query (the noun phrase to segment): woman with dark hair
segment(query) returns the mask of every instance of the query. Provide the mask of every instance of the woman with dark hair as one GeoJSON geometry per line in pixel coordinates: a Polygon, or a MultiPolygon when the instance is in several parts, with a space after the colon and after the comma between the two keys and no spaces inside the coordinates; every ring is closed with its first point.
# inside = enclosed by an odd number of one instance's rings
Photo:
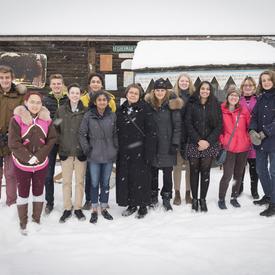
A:
{"type": "Polygon", "coordinates": [[[163,186],[161,192],[163,202],[163,206],[166,211],[173,210],[170,201],[172,197],[172,174],[173,168],[176,164],[177,149],[179,149],[181,138],[181,113],[180,111],[183,105],[183,101],[168,89],[168,83],[162,78],[155,81],[153,90],[145,96],[145,100],[149,103],[152,109],[153,116],[157,129],[157,144],[156,151],[152,163],[152,195],[151,202],[153,207],[158,204],[158,188],[159,184],[158,177],[159,170],[163,170],[163,186]]]}
{"type": "Polygon", "coordinates": [[[35,91],[29,91],[24,98],[24,105],[15,108],[13,117],[10,122],[9,129],[8,145],[12,152],[12,156],[15,168],[15,173],[18,184],[18,193],[17,206],[21,232],[23,235],[27,235],[26,227],[28,220],[28,200],[31,186],[32,186],[33,202],[33,212],[32,216],[33,222],[40,224],[40,220],[44,199],[43,194],[45,178],[47,174],[48,162],[48,156],[56,140],[56,134],[50,118],[50,114],[46,107],[42,107],[42,97],[40,93],[35,91]]]}
{"type": "Polygon", "coordinates": [[[185,119],[188,135],[188,142],[187,155],[190,165],[190,177],[192,196],[192,209],[198,211],[200,202],[200,209],[205,212],[208,211],[206,202],[206,198],[210,181],[210,172],[212,160],[218,154],[219,148],[218,138],[220,134],[222,126],[222,118],[220,106],[217,99],[214,95],[214,89],[210,82],[206,81],[202,81],[195,92],[190,98],[187,105],[187,109],[185,119]],[[200,178],[200,198],[198,201],[199,176],[200,178]]]}
{"type": "Polygon", "coordinates": [[[136,84],[131,84],[126,89],[125,93],[126,101],[121,105],[117,111],[117,128],[119,149],[116,167],[116,199],[119,206],[129,206],[122,214],[124,216],[129,216],[138,210],[136,218],[143,218],[147,213],[147,206],[150,205],[151,199],[151,175],[150,166],[155,152],[156,140],[156,127],[153,118],[151,109],[148,104],[141,99],[143,95],[143,91],[140,85],[136,84]]]}
{"type": "Polygon", "coordinates": [[[113,218],[106,209],[108,205],[109,195],[109,184],[113,163],[116,159],[117,149],[116,116],[111,110],[108,104],[109,102],[109,95],[104,91],[99,91],[92,96],[90,103],[89,111],[85,114],[80,127],[79,134],[80,144],[85,155],[87,156],[89,169],[91,176],[91,194],[92,210],[90,222],[92,223],[96,223],[98,219],[98,200],[100,203],[101,213],[104,218],[111,221],[113,218]],[[100,196],[99,193],[99,186],[100,188],[100,196]]]}
{"type": "Polygon", "coordinates": [[[236,86],[233,85],[228,88],[226,100],[221,106],[223,118],[223,129],[219,139],[222,146],[227,152],[226,158],[223,167],[223,175],[220,181],[219,190],[219,198],[218,205],[220,209],[227,209],[225,202],[225,197],[230,181],[233,175],[234,182],[233,184],[230,202],[233,207],[241,207],[237,199],[239,194],[239,190],[242,180],[243,171],[246,164],[248,152],[251,146],[250,139],[249,140],[248,130],[250,119],[250,112],[240,104],[240,93],[236,86]]]}
{"type": "Polygon", "coordinates": [[[256,152],[256,169],[265,195],[259,200],[254,202],[254,204],[261,205],[269,205],[267,209],[260,213],[261,216],[267,216],[267,217],[275,215],[275,73],[271,70],[262,72],[259,78],[259,83],[258,87],[259,97],[252,113],[252,117],[250,127],[250,135],[252,142],[255,146],[256,152]]]}

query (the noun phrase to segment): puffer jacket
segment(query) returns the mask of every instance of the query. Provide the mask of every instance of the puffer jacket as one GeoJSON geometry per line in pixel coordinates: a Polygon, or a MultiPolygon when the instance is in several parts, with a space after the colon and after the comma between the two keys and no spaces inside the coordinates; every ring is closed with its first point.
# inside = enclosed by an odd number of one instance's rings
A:
{"type": "Polygon", "coordinates": [[[4,139],[2,145],[1,147],[0,145],[0,157],[2,157],[10,154],[10,150],[9,150],[7,141],[8,139],[8,129],[10,120],[13,115],[13,112],[15,108],[16,107],[22,104],[23,104],[23,97],[27,90],[27,88],[23,85],[22,84],[16,85],[12,83],[12,84],[11,88],[9,92],[4,92],[0,85],[0,138],[4,139]]]}
{"type": "Polygon", "coordinates": [[[48,155],[56,140],[56,133],[49,115],[49,112],[44,106],[35,118],[33,118],[30,112],[23,105],[17,107],[14,111],[14,115],[10,122],[9,127],[9,134],[8,143],[9,147],[12,152],[12,155],[15,166],[24,171],[33,172],[40,170],[46,167],[48,163],[48,155]],[[31,165],[27,162],[34,156],[40,161],[37,164],[31,165]]]}
{"type": "Polygon", "coordinates": [[[240,106],[233,111],[230,111],[226,106],[225,101],[221,106],[222,110],[223,120],[223,129],[221,134],[219,138],[220,142],[225,149],[230,152],[235,153],[247,152],[251,148],[251,144],[248,132],[248,129],[250,121],[250,114],[247,109],[240,106]],[[236,121],[238,116],[239,112],[241,112],[237,126],[234,134],[230,144],[228,149],[227,147],[228,143],[236,121]]]}
{"type": "Polygon", "coordinates": [[[151,92],[145,96],[145,101],[147,101],[151,107],[153,111],[153,118],[156,124],[157,134],[157,141],[156,154],[152,162],[152,166],[160,168],[167,167],[171,167],[176,164],[176,149],[180,149],[179,148],[181,141],[181,109],[183,105],[183,101],[178,97],[174,94],[170,94],[169,100],[166,101],[159,107],[154,106],[153,101],[154,94],[151,92]]]}
{"type": "Polygon", "coordinates": [[[60,158],[63,160],[70,156],[77,157],[81,161],[85,160],[84,154],[80,145],[79,138],[79,134],[78,136],[80,126],[85,113],[87,109],[83,105],[81,101],[79,101],[76,111],[72,113],[70,102],[69,100],[57,110],[55,117],[54,124],[56,128],[58,136],[59,152],[60,158]]]}
{"type": "Polygon", "coordinates": [[[79,134],[79,138],[80,144],[84,153],[87,157],[89,162],[96,163],[105,163],[114,162],[116,159],[118,145],[116,127],[116,114],[112,112],[109,106],[105,111],[104,115],[102,116],[98,114],[96,108],[92,108],[85,114],[80,127],[79,134]]]}

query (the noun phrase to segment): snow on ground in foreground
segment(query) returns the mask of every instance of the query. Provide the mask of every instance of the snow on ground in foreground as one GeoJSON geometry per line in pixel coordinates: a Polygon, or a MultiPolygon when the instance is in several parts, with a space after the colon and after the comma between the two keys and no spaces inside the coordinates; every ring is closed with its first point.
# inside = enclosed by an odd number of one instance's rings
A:
{"type": "Polygon", "coordinates": [[[209,213],[192,213],[189,205],[174,206],[174,212],[166,213],[160,208],[151,212],[144,220],[138,220],[133,216],[126,218],[121,216],[122,209],[115,204],[115,188],[110,191],[110,212],[114,217],[114,221],[107,221],[100,216],[97,226],[89,223],[89,211],[84,211],[88,219],[84,222],[79,222],[73,217],[65,224],[58,224],[62,211],[62,184],[55,184],[56,196],[56,206],[52,214],[48,217],[43,216],[41,230],[37,231],[29,222],[29,237],[19,235],[16,205],[8,208],[1,201],[0,212],[0,275],[24,275],[95,274],[143,275],[148,274],[184,274],[191,275],[200,274],[221,275],[225,274],[250,275],[269,275],[274,274],[275,230],[275,218],[260,217],[259,212],[265,208],[253,206],[247,174],[244,193],[239,200],[242,205],[241,209],[233,209],[228,202],[228,210],[222,211],[217,208],[217,200],[218,185],[222,172],[218,168],[213,168],[208,198],[209,213]]]}

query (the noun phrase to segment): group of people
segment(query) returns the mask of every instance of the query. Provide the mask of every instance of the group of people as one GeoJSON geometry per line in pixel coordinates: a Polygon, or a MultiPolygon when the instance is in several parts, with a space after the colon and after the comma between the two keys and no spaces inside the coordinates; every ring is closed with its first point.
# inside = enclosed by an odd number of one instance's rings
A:
{"type": "Polygon", "coordinates": [[[0,66],[0,140],[1,180],[3,171],[6,179],[7,205],[17,204],[21,233],[27,234],[29,192],[31,187],[33,200],[32,221],[39,224],[44,202],[44,185],[46,202],[45,213],[49,215],[54,207],[54,175],[57,153],[61,162],[63,181],[63,195],[64,211],[59,221],[64,224],[73,214],[81,221],[86,219],[82,209],[91,210],[90,223],[97,223],[99,211],[106,220],[114,219],[109,212],[109,184],[114,162],[116,171],[116,200],[118,205],[126,207],[121,215],[129,216],[135,213],[137,218],[142,218],[159,204],[159,170],[163,175],[163,185],[160,193],[163,208],[167,211],[172,210],[171,201],[174,187],[174,205],[180,205],[182,201],[181,191],[181,178],[183,166],[185,167],[185,202],[195,211],[208,212],[206,199],[210,180],[211,166],[222,148],[227,151],[223,167],[223,175],[219,183],[218,206],[222,210],[227,209],[225,198],[232,176],[234,181],[231,193],[230,204],[234,207],[240,207],[238,197],[242,191],[246,163],[248,162],[251,181],[251,193],[255,204],[268,206],[260,215],[269,217],[275,215],[275,74],[271,71],[265,71],[260,75],[258,86],[253,78],[247,76],[243,81],[239,90],[235,85],[228,88],[225,102],[221,104],[215,96],[214,88],[210,82],[202,81],[196,89],[190,77],[186,74],[180,74],[174,88],[170,90],[169,83],[161,78],[155,81],[153,89],[145,94],[140,84],[130,84],[125,91],[125,102],[117,108],[114,96],[105,90],[103,76],[97,73],[91,74],[88,80],[88,90],[83,92],[78,83],[73,83],[65,89],[63,77],[59,74],[51,75],[49,81],[51,92],[44,97],[36,90],[27,90],[21,85],[13,84],[14,73],[10,67],[0,66]],[[259,200],[258,187],[258,178],[262,184],[264,196],[259,200]],[[73,172],[75,172],[75,198],[72,202],[72,182],[73,172]],[[81,205],[85,192],[85,205],[81,205]]]}

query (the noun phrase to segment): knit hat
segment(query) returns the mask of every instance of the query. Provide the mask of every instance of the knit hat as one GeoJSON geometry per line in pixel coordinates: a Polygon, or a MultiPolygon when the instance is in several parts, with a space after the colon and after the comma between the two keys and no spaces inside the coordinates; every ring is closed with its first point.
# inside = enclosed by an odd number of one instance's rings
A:
{"type": "Polygon", "coordinates": [[[159,78],[161,79],[157,79],[154,83],[154,87],[152,88],[157,89],[171,89],[173,87],[168,78],[165,81],[163,78],[159,78]]]}
{"type": "Polygon", "coordinates": [[[228,98],[230,94],[231,95],[232,93],[236,93],[240,98],[241,94],[240,91],[237,87],[236,85],[230,85],[227,90],[227,93],[226,98],[228,98]]]}

